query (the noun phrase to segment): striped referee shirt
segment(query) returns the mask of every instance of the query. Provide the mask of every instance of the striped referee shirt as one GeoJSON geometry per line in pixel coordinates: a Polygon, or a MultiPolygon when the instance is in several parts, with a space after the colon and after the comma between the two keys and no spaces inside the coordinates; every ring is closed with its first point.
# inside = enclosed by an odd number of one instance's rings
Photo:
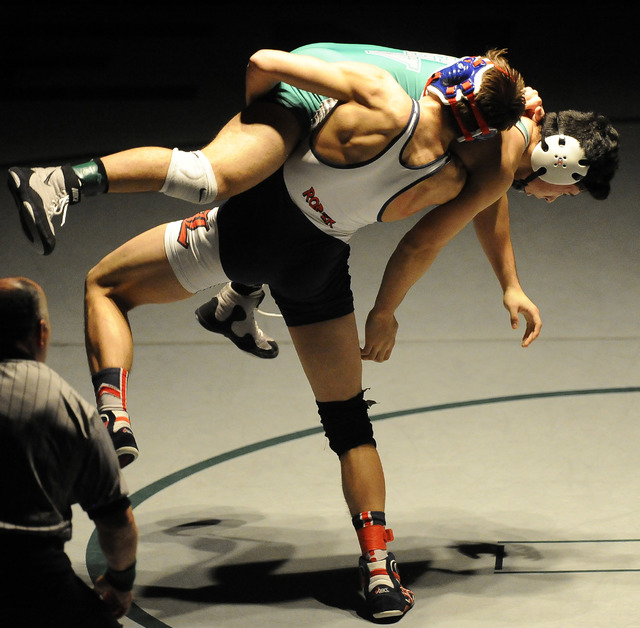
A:
{"type": "Polygon", "coordinates": [[[65,541],[71,539],[71,505],[77,502],[88,514],[122,500],[126,492],[113,446],[95,408],[86,401],[64,380],[44,363],[25,359],[0,360],[0,533],[17,532],[58,537],[65,541]]]}

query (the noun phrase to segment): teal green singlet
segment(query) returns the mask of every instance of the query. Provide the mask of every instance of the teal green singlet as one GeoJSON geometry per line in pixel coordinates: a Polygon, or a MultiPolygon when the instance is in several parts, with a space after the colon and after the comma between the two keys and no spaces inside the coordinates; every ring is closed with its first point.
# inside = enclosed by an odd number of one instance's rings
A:
{"type": "MultiPolygon", "coordinates": [[[[410,97],[416,100],[421,99],[426,82],[433,73],[442,68],[455,62],[456,58],[441,54],[409,51],[374,45],[327,43],[318,43],[303,46],[292,51],[292,53],[312,56],[330,62],[354,61],[375,65],[389,72],[410,97]]],[[[321,104],[325,97],[305,91],[285,83],[281,83],[263,98],[269,101],[278,103],[292,111],[300,121],[305,131],[309,128],[321,104]]]]}

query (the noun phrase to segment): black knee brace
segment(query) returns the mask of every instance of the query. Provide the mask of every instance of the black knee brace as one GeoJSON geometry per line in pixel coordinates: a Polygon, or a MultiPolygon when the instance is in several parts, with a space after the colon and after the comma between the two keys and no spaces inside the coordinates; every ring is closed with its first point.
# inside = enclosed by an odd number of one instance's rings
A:
{"type": "Polygon", "coordinates": [[[373,434],[373,429],[368,414],[369,403],[364,400],[364,391],[347,401],[323,402],[317,402],[318,410],[330,447],[339,457],[349,450],[365,444],[376,444],[373,434]]]}

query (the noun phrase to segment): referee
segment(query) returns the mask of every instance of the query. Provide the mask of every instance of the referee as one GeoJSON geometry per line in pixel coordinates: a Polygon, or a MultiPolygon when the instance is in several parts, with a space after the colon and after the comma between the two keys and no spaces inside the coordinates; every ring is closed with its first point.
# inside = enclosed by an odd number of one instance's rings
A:
{"type": "Polygon", "coordinates": [[[40,286],[26,278],[0,278],[0,479],[0,625],[24,628],[113,628],[121,625],[116,619],[128,613],[132,599],[137,543],[137,529],[114,449],[96,410],[45,364],[50,335],[49,317],[45,295],[40,286]],[[94,591],[77,577],[63,547],[71,537],[71,505],[77,502],[95,523],[101,548],[106,560],[106,572],[97,580],[94,591]]]}

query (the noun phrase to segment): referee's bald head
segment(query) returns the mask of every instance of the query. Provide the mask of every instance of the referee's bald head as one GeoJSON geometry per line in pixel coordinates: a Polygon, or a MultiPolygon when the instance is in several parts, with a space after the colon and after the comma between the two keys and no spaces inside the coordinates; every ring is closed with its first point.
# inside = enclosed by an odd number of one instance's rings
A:
{"type": "Polygon", "coordinates": [[[48,343],[49,323],[48,309],[45,294],[41,287],[33,281],[24,277],[7,277],[0,279],[0,359],[17,358],[44,359],[48,343]]]}

